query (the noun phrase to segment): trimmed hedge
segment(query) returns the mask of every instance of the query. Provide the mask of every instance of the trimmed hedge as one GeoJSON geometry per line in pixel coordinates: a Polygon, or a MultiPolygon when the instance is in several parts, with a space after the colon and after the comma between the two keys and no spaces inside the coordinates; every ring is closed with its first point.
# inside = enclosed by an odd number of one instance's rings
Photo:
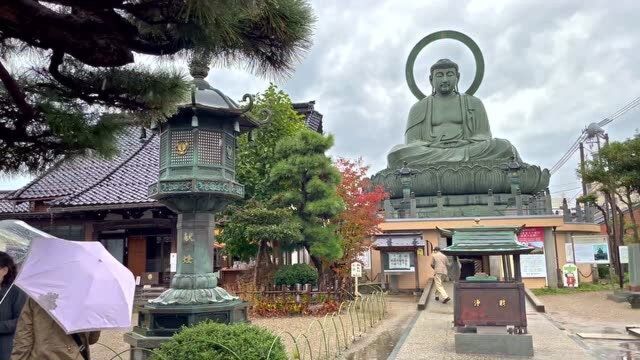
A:
{"type": "Polygon", "coordinates": [[[186,327],[156,350],[152,360],[220,360],[225,359],[262,360],[267,359],[270,350],[269,360],[287,360],[286,352],[281,340],[267,330],[259,327],[246,324],[238,324],[228,325],[212,322],[204,322],[191,327],[186,327]]]}
{"type": "Polygon", "coordinates": [[[318,280],[318,274],[315,268],[307,264],[295,264],[293,265],[285,265],[277,270],[274,276],[274,281],[276,285],[285,285],[292,286],[298,284],[310,284],[315,285],[318,280]]]}

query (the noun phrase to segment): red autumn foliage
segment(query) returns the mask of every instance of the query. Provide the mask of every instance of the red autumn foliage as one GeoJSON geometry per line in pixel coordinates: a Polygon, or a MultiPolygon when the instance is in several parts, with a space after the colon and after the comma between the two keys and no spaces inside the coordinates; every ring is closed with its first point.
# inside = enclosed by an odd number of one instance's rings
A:
{"type": "Polygon", "coordinates": [[[353,160],[342,158],[338,158],[335,164],[341,173],[342,178],[337,190],[338,194],[342,199],[346,206],[339,219],[339,231],[342,241],[344,256],[331,267],[341,275],[348,276],[351,263],[357,259],[358,254],[366,251],[371,244],[371,238],[378,230],[377,226],[384,220],[379,211],[382,202],[388,195],[382,186],[374,186],[366,175],[369,167],[364,165],[362,159],[353,160]]]}

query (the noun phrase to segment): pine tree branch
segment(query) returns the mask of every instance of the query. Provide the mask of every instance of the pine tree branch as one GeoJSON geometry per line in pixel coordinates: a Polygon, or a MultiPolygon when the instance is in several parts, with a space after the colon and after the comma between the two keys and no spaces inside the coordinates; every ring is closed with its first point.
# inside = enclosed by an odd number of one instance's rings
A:
{"type": "Polygon", "coordinates": [[[17,128],[26,126],[26,123],[34,117],[34,109],[30,106],[26,100],[26,96],[19,85],[1,62],[0,63],[0,79],[8,93],[11,97],[22,114],[21,119],[23,121],[16,121],[15,124],[17,128]]]}

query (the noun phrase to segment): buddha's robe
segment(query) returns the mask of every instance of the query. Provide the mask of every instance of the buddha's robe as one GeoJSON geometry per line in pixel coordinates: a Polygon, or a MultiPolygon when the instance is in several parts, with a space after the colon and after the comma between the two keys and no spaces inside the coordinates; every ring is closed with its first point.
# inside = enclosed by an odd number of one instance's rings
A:
{"type": "Polygon", "coordinates": [[[400,168],[405,161],[411,166],[422,166],[433,163],[452,162],[485,161],[498,161],[514,159],[521,162],[517,151],[508,140],[492,138],[486,112],[481,101],[470,95],[462,94],[456,95],[457,101],[446,103],[434,103],[444,101],[433,96],[429,96],[414,104],[409,113],[405,137],[405,144],[395,146],[388,155],[388,162],[389,168],[400,168]]]}

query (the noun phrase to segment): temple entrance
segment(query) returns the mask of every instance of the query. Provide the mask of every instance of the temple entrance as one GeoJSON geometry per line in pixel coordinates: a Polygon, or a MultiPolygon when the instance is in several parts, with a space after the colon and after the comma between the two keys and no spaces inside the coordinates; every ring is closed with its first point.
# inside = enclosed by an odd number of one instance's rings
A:
{"type": "Polygon", "coordinates": [[[126,234],[124,230],[116,230],[112,231],[104,231],[99,234],[98,239],[112,256],[118,260],[118,261],[126,266],[127,264],[127,243],[126,234]]]}
{"type": "Polygon", "coordinates": [[[154,235],[152,236],[146,236],[146,272],[155,272],[166,273],[170,272],[170,257],[172,245],[171,242],[171,237],[168,235],[154,235]]]}

